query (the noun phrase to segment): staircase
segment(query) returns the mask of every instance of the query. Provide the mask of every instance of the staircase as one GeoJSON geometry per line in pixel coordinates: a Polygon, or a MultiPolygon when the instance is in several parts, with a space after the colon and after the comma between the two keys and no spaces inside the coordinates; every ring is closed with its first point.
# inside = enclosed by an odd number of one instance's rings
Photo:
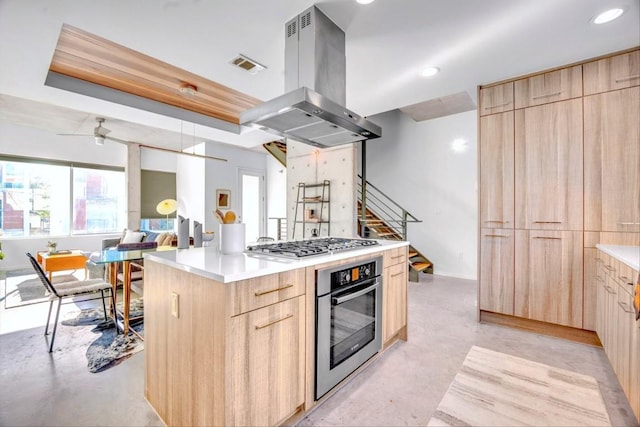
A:
{"type": "MultiPolygon", "coordinates": [[[[359,216],[358,221],[358,232],[361,237],[394,240],[406,240],[408,223],[423,222],[415,217],[367,181],[365,185],[365,203],[366,207],[364,219],[359,216]]],[[[416,249],[413,245],[409,245],[408,256],[409,280],[418,283],[418,276],[420,272],[433,274],[433,266],[430,260],[416,249]]],[[[278,141],[273,141],[262,145],[265,149],[277,159],[286,168],[286,143],[278,141]]],[[[359,174],[358,189],[358,216],[361,212],[362,200],[362,179],[359,174]]]]}
{"type": "Polygon", "coordinates": [[[279,141],[274,141],[263,144],[263,147],[274,157],[286,168],[286,143],[279,141]]]}
{"type": "MultiPolygon", "coordinates": [[[[365,218],[358,217],[358,229],[361,237],[394,240],[406,240],[408,223],[422,222],[392,200],[376,187],[367,181],[365,185],[365,218]]],[[[409,280],[417,283],[419,272],[433,274],[433,265],[430,260],[413,246],[409,244],[408,256],[409,280]]],[[[358,189],[358,213],[362,213],[362,180],[359,174],[358,189]]]]}

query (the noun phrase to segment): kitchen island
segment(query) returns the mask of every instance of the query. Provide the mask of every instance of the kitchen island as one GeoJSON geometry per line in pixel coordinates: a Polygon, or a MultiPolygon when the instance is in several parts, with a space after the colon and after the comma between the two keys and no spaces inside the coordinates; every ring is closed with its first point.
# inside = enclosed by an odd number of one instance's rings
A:
{"type": "MultiPolygon", "coordinates": [[[[316,271],[382,257],[382,336],[383,350],[399,339],[407,340],[407,242],[380,241],[378,245],[333,254],[290,260],[244,254],[222,255],[214,247],[145,254],[145,397],[167,425],[277,425],[297,419],[333,393],[337,388],[318,400],[315,396],[316,271]]],[[[346,378],[357,374],[363,366],[346,378]]]]}

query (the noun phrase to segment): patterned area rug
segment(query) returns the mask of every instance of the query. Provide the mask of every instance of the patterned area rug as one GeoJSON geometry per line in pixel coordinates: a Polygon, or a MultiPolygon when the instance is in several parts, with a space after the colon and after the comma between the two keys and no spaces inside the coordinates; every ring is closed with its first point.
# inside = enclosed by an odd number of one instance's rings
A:
{"type": "Polygon", "coordinates": [[[609,426],[611,425],[596,379],[592,377],[474,346],[468,353],[462,366],[429,422],[429,426],[609,426]]]}
{"type": "MultiPolygon", "coordinates": [[[[91,332],[102,334],[88,346],[86,353],[89,371],[93,373],[101,372],[118,364],[144,349],[143,342],[136,335],[131,333],[127,335],[117,334],[111,319],[105,321],[102,307],[82,310],[76,317],[62,321],[61,324],[67,326],[84,326],[95,325],[91,332]]],[[[130,317],[143,316],[143,298],[132,299],[130,317]]],[[[144,335],[144,325],[140,323],[132,328],[141,335],[144,335]]],[[[120,301],[117,306],[122,307],[120,301]]]]}

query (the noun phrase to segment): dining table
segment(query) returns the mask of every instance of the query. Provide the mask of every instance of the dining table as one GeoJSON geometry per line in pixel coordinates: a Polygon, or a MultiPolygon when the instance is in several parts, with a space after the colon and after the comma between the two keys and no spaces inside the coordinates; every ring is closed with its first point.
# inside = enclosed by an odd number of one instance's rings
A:
{"type": "Polygon", "coordinates": [[[113,302],[115,304],[117,297],[118,274],[119,270],[123,272],[123,303],[122,312],[119,313],[115,305],[110,310],[112,316],[116,327],[123,331],[125,335],[131,331],[143,340],[143,337],[130,327],[131,280],[131,276],[126,273],[130,270],[131,263],[136,263],[143,260],[144,254],[159,251],[175,250],[178,248],[171,246],[160,246],[156,248],[127,250],[119,250],[116,248],[109,248],[101,251],[100,258],[94,261],[98,264],[102,264],[108,267],[108,275],[114,297],[113,302]],[[118,318],[119,314],[121,319],[118,318]]]}

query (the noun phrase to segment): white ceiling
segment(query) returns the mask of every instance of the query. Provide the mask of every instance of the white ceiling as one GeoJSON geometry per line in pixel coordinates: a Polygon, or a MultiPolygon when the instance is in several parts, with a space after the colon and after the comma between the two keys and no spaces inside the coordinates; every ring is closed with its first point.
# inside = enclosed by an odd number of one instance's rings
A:
{"type": "MultiPolygon", "coordinates": [[[[57,133],[92,133],[95,115],[107,117],[106,125],[115,137],[151,145],[178,146],[185,132],[194,139],[215,140],[251,148],[272,137],[256,130],[235,135],[198,125],[184,124],[177,120],[49,87],[43,84],[62,24],[67,23],[263,100],[267,100],[284,93],[284,23],[315,2],[308,0],[0,0],[0,95],[0,119],[45,129],[57,133]],[[239,52],[267,66],[267,70],[253,76],[227,63],[239,52]],[[55,105],[68,108],[56,112],[55,105]]],[[[315,3],[346,32],[347,76],[347,108],[366,116],[466,91],[475,102],[477,85],[537,71],[640,45],[640,0],[378,0],[369,5],[359,5],[353,0],[328,0],[315,3]],[[627,12],[616,21],[598,27],[589,22],[595,14],[612,7],[623,7],[627,12]],[[433,78],[421,78],[418,71],[428,65],[440,67],[441,72],[433,78]]]]}

